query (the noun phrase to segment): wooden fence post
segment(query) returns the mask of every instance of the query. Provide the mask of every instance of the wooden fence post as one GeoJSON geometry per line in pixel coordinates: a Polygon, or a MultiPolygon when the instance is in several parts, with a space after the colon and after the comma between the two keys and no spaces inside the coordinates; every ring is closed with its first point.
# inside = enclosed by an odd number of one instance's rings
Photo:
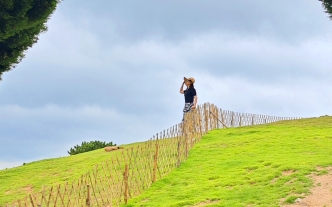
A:
{"type": "Polygon", "coordinates": [[[40,204],[36,204],[39,206],[37,207],[41,207],[43,203],[43,200],[45,200],[45,187],[43,184],[42,189],[42,198],[40,204]]]}
{"type": "Polygon", "coordinates": [[[199,140],[200,142],[202,135],[203,137],[202,124],[203,124],[202,121],[202,110],[200,106],[198,108],[198,113],[197,111],[198,115],[197,113],[198,119],[200,133],[200,137],[199,140]]]}
{"type": "Polygon", "coordinates": [[[205,103],[204,106],[204,114],[205,126],[205,130],[204,130],[206,135],[206,132],[207,134],[209,130],[208,126],[209,128],[209,123],[208,119],[209,113],[208,115],[207,103],[205,103]]]}
{"type": "Polygon", "coordinates": [[[219,118],[219,111],[217,107],[215,106],[216,120],[216,128],[219,129],[220,128],[219,125],[220,127],[219,118]]]}
{"type": "Polygon", "coordinates": [[[154,183],[156,180],[157,171],[158,163],[158,154],[159,148],[158,143],[158,139],[157,137],[156,144],[156,150],[154,158],[154,163],[153,174],[153,178],[152,182],[154,183]]]}
{"type": "Polygon", "coordinates": [[[179,133],[179,131],[181,128],[180,126],[181,124],[177,125],[176,124],[175,131],[178,141],[177,152],[178,153],[177,162],[177,167],[179,167],[181,163],[181,145],[182,135],[183,134],[179,133]]]}
{"type": "Polygon", "coordinates": [[[88,183],[87,188],[87,192],[86,205],[89,206],[91,205],[91,193],[90,186],[88,183]]]}
{"type": "Polygon", "coordinates": [[[210,112],[212,108],[212,104],[208,103],[208,111],[207,115],[209,116],[207,116],[208,120],[207,118],[208,122],[208,130],[207,131],[213,130],[213,118],[211,113],[210,112]]]}
{"type": "Polygon", "coordinates": [[[212,112],[214,115],[215,116],[211,116],[211,113],[210,115],[212,124],[211,123],[212,127],[212,130],[217,128],[216,124],[217,126],[217,121],[218,117],[217,119],[217,114],[215,114],[215,106],[213,105],[211,105],[210,109],[210,113],[212,112]]]}
{"type": "Polygon", "coordinates": [[[238,115],[240,116],[239,125],[241,128],[242,124],[242,114],[238,115]]]}
{"type": "Polygon", "coordinates": [[[188,128],[189,128],[188,132],[189,134],[188,139],[189,149],[188,151],[192,148],[193,144],[193,139],[194,131],[193,126],[194,128],[193,118],[194,112],[192,111],[188,114],[189,116],[189,123],[188,128]]]}
{"type": "Polygon", "coordinates": [[[24,206],[27,207],[28,201],[27,202],[27,198],[28,200],[27,195],[24,200],[24,206]]]}
{"type": "Polygon", "coordinates": [[[129,191],[129,186],[128,182],[129,174],[129,168],[128,164],[125,164],[124,179],[124,200],[126,205],[128,203],[129,191]]]}
{"type": "Polygon", "coordinates": [[[183,123],[182,121],[182,136],[184,144],[184,150],[185,160],[187,157],[188,141],[188,128],[189,120],[188,113],[186,113],[185,115],[185,119],[183,123]]]}
{"type": "Polygon", "coordinates": [[[29,194],[30,200],[33,207],[35,207],[32,196],[33,195],[29,194]]]}
{"type": "Polygon", "coordinates": [[[185,147],[185,160],[188,156],[188,122],[186,122],[185,127],[184,135],[185,147]]]}
{"type": "Polygon", "coordinates": [[[227,128],[225,124],[223,123],[225,123],[224,114],[223,110],[221,108],[220,110],[221,117],[221,121],[223,124],[222,123],[223,128],[226,127],[227,128]]]}
{"type": "Polygon", "coordinates": [[[50,201],[51,199],[53,188],[54,187],[51,187],[48,198],[47,205],[45,206],[49,206],[50,201]]]}
{"type": "Polygon", "coordinates": [[[178,138],[178,146],[176,147],[178,147],[177,151],[178,155],[177,163],[177,167],[181,166],[180,165],[181,160],[180,159],[180,153],[181,153],[180,149],[181,143],[180,138],[178,138]]]}

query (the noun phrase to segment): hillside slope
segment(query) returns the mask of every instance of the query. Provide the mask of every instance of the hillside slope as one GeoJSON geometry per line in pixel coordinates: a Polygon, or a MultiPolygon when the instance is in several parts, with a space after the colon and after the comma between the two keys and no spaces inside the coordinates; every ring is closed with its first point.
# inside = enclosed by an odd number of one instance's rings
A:
{"type": "Polygon", "coordinates": [[[122,206],[165,206],[169,207],[198,206],[241,206],[245,207],[254,206],[278,206],[285,202],[291,203],[298,197],[305,197],[313,183],[308,177],[309,173],[323,174],[327,172],[323,170],[321,172],[317,166],[324,167],[332,165],[332,117],[325,116],[318,118],[278,122],[273,124],[227,129],[223,129],[212,131],[202,138],[202,141],[193,148],[187,161],[163,179],[153,184],[151,188],[136,198],[131,199],[128,204],[122,206]]]}
{"type": "MultiPolygon", "coordinates": [[[[18,167],[4,170],[0,170],[0,205],[9,202],[20,199],[32,192],[41,190],[43,186],[55,186],[66,182],[66,181],[70,182],[92,169],[95,165],[100,163],[121,152],[121,150],[110,152],[106,152],[102,149],[97,150],[76,155],[59,158],[49,159],[28,163],[25,165],[18,167]]],[[[127,145],[121,145],[126,148],[137,145],[138,143],[127,145]]]]}

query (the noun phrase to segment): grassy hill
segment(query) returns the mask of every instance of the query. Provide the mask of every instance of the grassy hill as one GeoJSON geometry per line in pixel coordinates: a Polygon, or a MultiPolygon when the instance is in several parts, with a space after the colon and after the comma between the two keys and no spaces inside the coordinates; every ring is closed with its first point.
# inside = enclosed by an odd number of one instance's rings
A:
{"type": "MultiPolygon", "coordinates": [[[[131,199],[128,205],[122,206],[180,206],[235,206],[278,206],[283,202],[292,202],[298,197],[303,197],[308,192],[313,182],[306,176],[313,172],[321,175],[328,172],[316,166],[332,166],[332,117],[325,116],[320,118],[286,121],[265,125],[216,130],[209,132],[190,152],[189,159],[163,179],[153,184],[151,188],[136,198],[131,199]]],[[[51,159],[30,163],[20,167],[0,171],[0,204],[21,198],[31,191],[40,190],[43,185],[52,186],[76,179],[88,171],[95,165],[115,155],[121,151],[108,153],[100,150],[56,159],[51,159]]],[[[138,143],[125,146],[127,147],[138,144],[138,143]]]]}
{"type": "Polygon", "coordinates": [[[212,131],[202,138],[202,141],[193,148],[187,161],[163,179],[153,184],[151,188],[136,198],[131,199],[128,204],[122,206],[149,206],[153,207],[162,206],[172,207],[195,206],[223,206],[232,207],[241,206],[245,207],[262,206],[278,206],[284,203],[292,203],[298,197],[305,197],[313,183],[307,176],[313,172],[317,174],[324,174],[328,172],[317,167],[332,166],[332,117],[325,116],[320,118],[277,122],[272,124],[238,128],[217,130],[212,131]]]}
{"type": "MultiPolygon", "coordinates": [[[[3,170],[0,171],[0,206],[4,203],[16,200],[22,198],[34,190],[39,191],[43,186],[53,186],[79,178],[83,174],[90,170],[96,165],[106,160],[120,152],[121,151],[106,152],[102,149],[93,151],[76,155],[61,158],[49,159],[28,163],[26,165],[14,168],[3,170]]],[[[139,144],[138,143],[127,145],[121,145],[125,148],[139,144]]]]}

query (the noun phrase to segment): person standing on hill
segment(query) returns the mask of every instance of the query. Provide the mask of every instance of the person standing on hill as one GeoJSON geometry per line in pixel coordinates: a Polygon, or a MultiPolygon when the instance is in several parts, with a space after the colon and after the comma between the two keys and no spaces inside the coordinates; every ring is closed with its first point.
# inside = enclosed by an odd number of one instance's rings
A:
{"type": "Polygon", "coordinates": [[[195,109],[196,107],[198,98],[197,95],[196,91],[194,87],[195,79],[191,77],[189,78],[184,77],[184,81],[181,86],[180,91],[181,94],[184,94],[185,100],[185,105],[183,111],[183,122],[185,114],[189,112],[191,109],[195,109]],[[186,90],[183,90],[184,85],[186,85],[186,90]]]}

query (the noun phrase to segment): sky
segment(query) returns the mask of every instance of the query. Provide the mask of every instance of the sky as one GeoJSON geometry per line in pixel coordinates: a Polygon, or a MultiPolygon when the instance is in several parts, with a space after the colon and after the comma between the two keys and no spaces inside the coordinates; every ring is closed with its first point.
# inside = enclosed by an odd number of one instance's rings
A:
{"type": "Polygon", "coordinates": [[[64,0],[58,7],[47,23],[48,31],[40,35],[38,42],[26,52],[26,56],[18,66],[11,71],[3,74],[0,86],[0,169],[15,167],[36,160],[68,156],[67,152],[71,147],[84,141],[111,141],[119,145],[147,140],[155,134],[176,124],[181,121],[184,96],[178,92],[184,77],[194,77],[198,98],[198,104],[210,102],[223,109],[239,112],[278,116],[301,117],[316,117],[324,115],[332,115],[332,57],[332,24],[318,0],[282,0],[274,2],[263,0],[224,1],[216,0],[203,1],[199,0],[124,1],[102,0],[97,2],[85,0],[64,0]]]}

